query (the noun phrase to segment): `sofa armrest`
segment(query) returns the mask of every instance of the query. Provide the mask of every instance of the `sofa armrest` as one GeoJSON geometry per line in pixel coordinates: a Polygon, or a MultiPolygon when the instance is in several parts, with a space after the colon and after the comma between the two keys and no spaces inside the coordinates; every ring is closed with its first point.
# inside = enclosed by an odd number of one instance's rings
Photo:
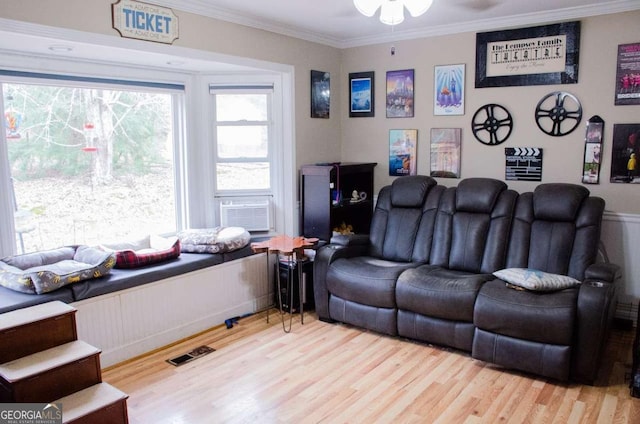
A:
{"type": "Polygon", "coordinates": [[[621,278],[621,271],[619,266],[615,264],[609,263],[596,263],[588,267],[585,272],[585,281],[595,280],[612,283],[621,278]]]}
{"type": "Polygon", "coordinates": [[[344,245],[332,243],[324,246],[317,250],[314,262],[313,272],[315,309],[320,320],[328,322],[332,322],[329,313],[329,293],[326,283],[326,278],[329,267],[333,261],[339,258],[367,255],[369,247],[368,243],[364,244],[344,245]]]}
{"type": "Polygon", "coordinates": [[[617,303],[617,285],[605,283],[598,281],[586,281],[580,285],[578,298],[577,313],[577,328],[574,345],[572,351],[573,358],[572,362],[571,379],[577,382],[589,384],[594,384],[597,377],[602,355],[609,333],[617,303]]]}
{"type": "Polygon", "coordinates": [[[336,235],[331,238],[331,244],[336,244],[342,246],[369,245],[369,234],[350,234],[348,235],[336,235]]]}

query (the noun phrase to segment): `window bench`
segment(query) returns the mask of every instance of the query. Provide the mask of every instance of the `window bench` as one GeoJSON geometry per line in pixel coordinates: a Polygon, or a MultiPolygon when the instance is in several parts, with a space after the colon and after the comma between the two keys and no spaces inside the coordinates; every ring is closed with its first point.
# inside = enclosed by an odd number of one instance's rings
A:
{"type": "Polygon", "coordinates": [[[257,311],[270,305],[264,254],[254,255],[249,245],[236,251],[220,254],[206,254],[182,253],[177,259],[137,269],[114,269],[105,277],[75,283],[52,292],[40,295],[19,293],[0,286],[0,313],[5,312],[55,300],[60,300],[77,308],[78,337],[102,350],[101,365],[105,367],[134,357],[192,335],[224,322],[227,318],[257,311]]]}

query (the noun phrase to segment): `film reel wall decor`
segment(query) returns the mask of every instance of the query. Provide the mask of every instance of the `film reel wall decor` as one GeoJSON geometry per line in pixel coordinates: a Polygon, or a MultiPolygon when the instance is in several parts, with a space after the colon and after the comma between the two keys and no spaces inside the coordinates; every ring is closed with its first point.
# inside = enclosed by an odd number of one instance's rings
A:
{"type": "Polygon", "coordinates": [[[472,131],[477,140],[482,143],[488,145],[497,145],[502,143],[507,140],[511,133],[513,128],[513,120],[511,115],[507,109],[500,105],[496,104],[486,104],[478,109],[473,116],[471,125],[472,131]]]}
{"type": "Polygon", "coordinates": [[[540,130],[551,136],[558,137],[567,135],[577,128],[582,118],[582,107],[580,101],[573,95],[567,92],[557,91],[549,94],[544,97],[538,102],[535,112],[535,120],[540,130]]]}

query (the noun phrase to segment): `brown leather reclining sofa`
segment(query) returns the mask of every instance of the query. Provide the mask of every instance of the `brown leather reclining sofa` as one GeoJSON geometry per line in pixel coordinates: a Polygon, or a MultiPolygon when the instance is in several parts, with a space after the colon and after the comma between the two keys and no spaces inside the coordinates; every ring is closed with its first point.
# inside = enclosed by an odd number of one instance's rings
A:
{"type": "Polygon", "coordinates": [[[320,319],[327,322],[339,321],[390,335],[396,335],[470,352],[473,358],[554,379],[593,384],[597,376],[600,359],[616,305],[616,281],[619,277],[619,266],[597,262],[604,200],[590,195],[586,187],[570,184],[541,184],[532,192],[518,194],[501,181],[487,178],[462,179],[456,187],[445,188],[426,175],[397,178],[392,185],[380,189],[369,235],[337,236],[317,251],[314,267],[314,290],[316,311],[320,319]],[[505,269],[541,275],[552,279],[574,280],[575,286],[560,288],[544,286],[524,289],[496,277],[493,273],[505,269]]]}

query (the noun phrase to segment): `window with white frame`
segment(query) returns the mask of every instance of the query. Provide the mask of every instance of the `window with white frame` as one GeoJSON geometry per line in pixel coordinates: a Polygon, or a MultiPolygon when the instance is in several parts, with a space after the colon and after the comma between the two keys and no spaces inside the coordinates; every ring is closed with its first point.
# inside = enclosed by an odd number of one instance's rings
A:
{"type": "Polygon", "coordinates": [[[98,244],[107,242],[139,239],[149,235],[175,233],[180,224],[181,213],[178,209],[177,171],[181,165],[176,162],[175,145],[177,139],[175,106],[183,100],[183,87],[160,84],[121,84],[116,81],[51,79],[31,75],[23,78],[5,78],[0,88],[3,97],[5,124],[5,136],[15,233],[16,252],[22,253],[75,244],[98,244]]]}
{"type": "Polygon", "coordinates": [[[273,227],[272,207],[273,189],[274,154],[273,137],[274,129],[272,113],[273,90],[272,85],[248,85],[244,86],[210,86],[210,92],[213,97],[213,136],[215,173],[214,190],[219,208],[219,224],[227,226],[241,226],[251,231],[270,231],[273,227]]]}

